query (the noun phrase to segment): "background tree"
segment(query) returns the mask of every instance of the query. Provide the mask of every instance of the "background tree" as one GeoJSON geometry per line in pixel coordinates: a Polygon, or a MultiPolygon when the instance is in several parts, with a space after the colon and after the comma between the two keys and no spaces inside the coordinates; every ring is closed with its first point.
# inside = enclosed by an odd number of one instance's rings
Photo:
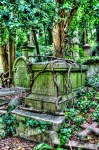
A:
{"type": "MultiPolygon", "coordinates": [[[[37,39],[35,43],[37,48],[39,46],[41,50],[41,46],[40,45],[46,46],[50,44],[52,44],[52,30],[54,31],[53,32],[54,53],[56,57],[64,57],[65,55],[66,48],[66,44],[68,44],[68,37],[69,35],[72,39],[72,34],[75,29],[78,28],[81,46],[83,45],[83,40],[82,36],[83,30],[85,27],[88,35],[93,29],[98,28],[99,22],[99,15],[98,10],[99,12],[99,7],[98,0],[86,0],[82,1],[78,0],[41,0],[43,1],[35,0],[13,0],[0,0],[0,32],[1,38],[0,42],[1,48],[0,55],[2,55],[2,59],[3,67],[4,72],[8,71],[8,69],[10,70],[10,74],[8,75],[12,76],[12,68],[15,57],[15,52],[16,44],[22,43],[19,45],[23,45],[21,44],[28,39],[27,37],[28,35],[31,31],[32,28],[35,33],[34,40],[36,36],[36,40],[37,39]]],[[[95,31],[98,32],[98,30],[95,31]]]]}
{"type": "MultiPolygon", "coordinates": [[[[57,22],[54,23],[53,35],[54,49],[56,58],[57,57],[64,57],[65,55],[65,50],[66,44],[68,41],[68,35],[70,31],[71,27],[72,26],[73,28],[72,28],[72,34],[75,29],[75,27],[78,28],[82,36],[82,34],[85,27],[86,31],[87,29],[87,34],[90,27],[92,31],[93,26],[98,19],[97,16],[95,19],[94,16],[96,14],[98,14],[96,8],[99,7],[98,5],[99,5],[97,0],[91,0],[93,1],[87,0],[83,1],[75,0],[68,0],[70,1],[64,0],[56,0],[57,8],[57,22]],[[72,20],[74,24],[73,26],[72,25],[72,24],[72,20]],[[82,30],[81,28],[82,26],[82,30]]],[[[80,38],[83,39],[83,36],[80,38]]],[[[83,43],[83,40],[82,41],[83,43]]]]}

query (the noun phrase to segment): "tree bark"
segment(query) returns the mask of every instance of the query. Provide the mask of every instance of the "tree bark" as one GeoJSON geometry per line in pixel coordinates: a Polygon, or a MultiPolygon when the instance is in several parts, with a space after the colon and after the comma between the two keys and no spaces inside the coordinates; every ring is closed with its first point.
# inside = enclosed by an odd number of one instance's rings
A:
{"type": "Polygon", "coordinates": [[[11,35],[9,35],[9,44],[8,53],[8,57],[9,71],[9,77],[13,77],[13,72],[12,69],[13,71],[13,66],[15,58],[15,44],[11,37],[11,35]]]}
{"type": "Polygon", "coordinates": [[[4,74],[5,73],[9,70],[8,65],[8,55],[6,50],[6,46],[0,46],[0,53],[2,64],[4,74]]]}
{"type": "Polygon", "coordinates": [[[33,34],[35,45],[37,54],[38,56],[39,54],[38,59],[40,62],[42,61],[40,56],[40,52],[38,43],[35,31],[33,28],[32,32],[33,30],[33,34]]]}
{"type": "Polygon", "coordinates": [[[54,26],[52,34],[53,35],[54,51],[54,55],[57,57],[61,57],[62,59],[65,55],[65,50],[66,44],[68,41],[68,31],[70,27],[71,22],[74,16],[77,11],[78,7],[74,7],[69,11],[67,15],[66,14],[65,9],[61,9],[60,7],[60,3],[62,5],[64,4],[64,0],[59,0],[55,1],[58,3],[58,11],[59,9],[58,13],[58,17],[62,19],[58,20],[57,24],[55,25],[54,26]]]}

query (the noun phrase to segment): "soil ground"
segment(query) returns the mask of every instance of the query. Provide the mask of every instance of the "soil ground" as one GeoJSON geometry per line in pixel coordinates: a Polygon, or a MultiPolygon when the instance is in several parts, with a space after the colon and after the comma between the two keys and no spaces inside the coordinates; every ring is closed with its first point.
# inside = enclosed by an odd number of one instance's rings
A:
{"type": "Polygon", "coordinates": [[[33,149],[36,145],[36,143],[29,141],[27,141],[27,140],[14,137],[7,137],[9,138],[1,139],[0,142],[0,150],[33,150],[33,149]]]}

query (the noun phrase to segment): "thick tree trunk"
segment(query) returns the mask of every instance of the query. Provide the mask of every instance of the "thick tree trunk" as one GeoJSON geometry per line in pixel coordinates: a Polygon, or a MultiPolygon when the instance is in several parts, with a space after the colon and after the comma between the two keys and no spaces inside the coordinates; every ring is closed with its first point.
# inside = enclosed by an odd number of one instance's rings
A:
{"type": "MultiPolygon", "coordinates": [[[[58,17],[62,19],[58,21],[56,25],[54,25],[53,32],[52,31],[53,36],[54,50],[54,55],[57,57],[62,57],[62,59],[65,55],[65,50],[67,40],[68,41],[67,37],[68,39],[68,31],[70,27],[71,22],[78,8],[77,7],[73,7],[68,13],[68,14],[67,16],[64,9],[60,9],[60,7],[58,7],[59,11],[58,13],[58,17]]],[[[61,4],[65,3],[63,2],[65,1],[61,1],[61,3],[60,2],[60,1],[56,1],[61,4]]]]}
{"type": "Polygon", "coordinates": [[[9,70],[8,65],[8,55],[6,49],[6,47],[2,46],[0,46],[0,53],[2,64],[4,74],[5,73],[9,70]]]}
{"type": "Polygon", "coordinates": [[[13,72],[12,69],[13,71],[13,66],[15,58],[15,44],[13,40],[12,41],[10,34],[9,36],[9,44],[8,53],[8,57],[9,71],[9,77],[13,77],[13,72]]]}
{"type": "Polygon", "coordinates": [[[53,29],[53,36],[54,50],[54,55],[57,57],[62,57],[63,59],[64,55],[64,50],[65,52],[64,48],[66,48],[62,45],[65,44],[63,42],[63,38],[62,33],[64,36],[64,29],[62,32],[62,28],[61,30],[58,24],[56,27],[56,28],[53,29]]]}

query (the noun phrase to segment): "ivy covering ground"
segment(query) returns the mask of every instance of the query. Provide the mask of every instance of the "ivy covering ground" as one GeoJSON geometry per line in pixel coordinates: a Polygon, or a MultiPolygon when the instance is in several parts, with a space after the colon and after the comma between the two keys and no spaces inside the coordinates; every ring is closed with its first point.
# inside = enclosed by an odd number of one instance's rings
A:
{"type": "MultiPolygon", "coordinates": [[[[99,75],[96,75],[91,77],[86,80],[86,87],[82,88],[84,89],[79,89],[77,92],[77,99],[75,103],[75,106],[69,109],[67,108],[65,112],[65,120],[66,120],[63,128],[60,129],[58,134],[60,139],[60,144],[57,149],[58,150],[63,150],[62,145],[69,141],[70,140],[76,140],[93,143],[99,143],[99,138],[96,136],[92,134],[91,136],[91,134],[83,138],[78,136],[77,136],[80,131],[82,131],[81,124],[86,123],[86,122],[90,124],[94,122],[95,121],[99,123],[99,107],[98,100],[95,99],[96,95],[97,96],[99,100],[99,87],[97,86],[99,82],[99,75]]],[[[41,145],[41,149],[43,150],[47,145],[43,143],[38,146],[37,146],[35,150],[39,150],[38,149],[41,145]]],[[[48,147],[49,150],[54,149],[48,147]]]]}
{"type": "MultiPolygon", "coordinates": [[[[58,150],[62,150],[62,145],[70,140],[78,140],[86,142],[95,143],[99,143],[98,137],[92,134],[87,136],[82,139],[81,137],[77,136],[80,131],[82,131],[81,124],[86,123],[92,124],[95,120],[98,124],[99,122],[99,106],[98,102],[99,98],[99,75],[96,75],[86,79],[86,87],[82,88],[84,89],[79,89],[77,92],[77,99],[74,106],[70,108],[66,108],[65,113],[65,122],[64,127],[59,130],[58,135],[60,139],[60,144],[57,149],[58,150]]],[[[15,133],[14,126],[13,126],[14,124],[18,125],[14,117],[10,115],[10,111],[8,111],[8,113],[1,118],[0,123],[3,123],[4,125],[4,130],[6,130],[6,133],[1,135],[4,138],[15,133]]],[[[48,129],[50,128],[51,124],[46,124],[46,122],[40,122],[33,120],[32,120],[29,118],[23,118],[22,122],[26,124],[26,126],[36,127],[38,128],[38,132],[43,132],[48,129]]],[[[35,150],[38,150],[40,146],[41,148],[39,149],[44,150],[46,147],[46,150],[49,149],[54,149],[45,143],[42,143],[36,147],[35,150]]]]}

